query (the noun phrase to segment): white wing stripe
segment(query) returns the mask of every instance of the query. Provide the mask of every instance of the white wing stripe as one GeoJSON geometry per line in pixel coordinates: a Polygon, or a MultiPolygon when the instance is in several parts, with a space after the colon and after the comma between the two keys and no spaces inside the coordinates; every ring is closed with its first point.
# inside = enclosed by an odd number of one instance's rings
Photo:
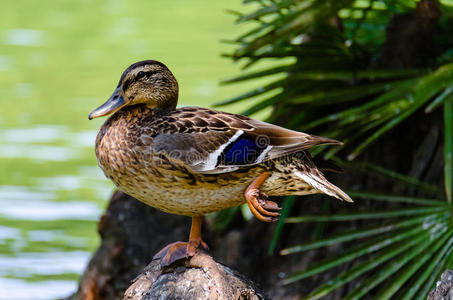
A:
{"type": "Polygon", "coordinates": [[[226,147],[238,139],[244,132],[243,130],[238,130],[227,142],[223,144],[217,149],[214,152],[210,153],[204,164],[203,168],[201,170],[205,171],[206,170],[211,170],[215,168],[218,160],[218,158],[226,147]]]}
{"type": "Polygon", "coordinates": [[[273,146],[272,145],[268,145],[258,157],[255,162],[255,164],[260,163],[265,157],[267,153],[271,150],[273,146]]]}

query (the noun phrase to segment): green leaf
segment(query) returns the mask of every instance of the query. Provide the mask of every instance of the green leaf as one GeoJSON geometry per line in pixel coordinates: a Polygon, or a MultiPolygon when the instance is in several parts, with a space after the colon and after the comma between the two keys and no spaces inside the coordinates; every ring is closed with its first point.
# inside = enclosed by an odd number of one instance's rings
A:
{"type": "Polygon", "coordinates": [[[398,196],[382,194],[374,193],[366,193],[351,191],[347,191],[347,194],[354,198],[372,199],[374,200],[390,202],[397,202],[414,204],[425,205],[445,205],[445,201],[440,201],[436,199],[421,198],[404,196],[398,196]]]}
{"type": "Polygon", "coordinates": [[[272,26],[272,30],[256,36],[254,40],[236,51],[236,55],[249,52],[256,52],[265,46],[274,44],[278,41],[283,40],[287,41],[307,30],[311,24],[317,20],[325,20],[336,15],[336,10],[347,5],[352,1],[349,0],[338,1],[325,3],[324,1],[317,1],[313,2],[309,1],[302,1],[295,4],[285,17],[281,18],[276,18],[267,24],[267,27],[272,26]]]}
{"type": "Polygon", "coordinates": [[[407,220],[403,221],[396,222],[385,225],[381,225],[370,227],[365,229],[355,230],[348,232],[344,232],[340,234],[335,235],[331,237],[287,248],[280,251],[280,255],[286,255],[326,246],[333,245],[342,242],[344,242],[371,236],[411,226],[412,225],[422,223],[422,222],[427,223],[432,222],[438,215],[432,215],[418,217],[414,217],[407,220]]]}
{"type": "Polygon", "coordinates": [[[338,121],[342,121],[341,125],[342,124],[353,122],[357,122],[358,116],[364,113],[368,113],[374,109],[394,100],[399,97],[416,84],[420,79],[411,79],[407,80],[403,80],[393,84],[389,84],[390,88],[389,92],[385,93],[378,97],[372,100],[368,101],[363,104],[355,106],[346,109],[340,112],[336,112],[328,115],[317,120],[309,123],[302,128],[304,129],[313,128],[328,122],[338,121]]]}
{"type": "Polygon", "coordinates": [[[288,72],[296,68],[295,67],[295,66],[291,64],[292,65],[286,65],[280,66],[273,68],[249,74],[247,74],[235,77],[231,79],[225,80],[220,83],[224,84],[228,84],[247,80],[259,78],[265,76],[278,74],[284,72],[288,72]]]}
{"type": "Polygon", "coordinates": [[[426,281],[425,284],[418,294],[415,298],[415,299],[424,300],[426,299],[426,295],[435,287],[436,283],[440,278],[441,274],[447,269],[451,269],[452,265],[447,263],[449,261],[451,262],[453,250],[451,247],[447,252],[447,255],[443,257],[438,265],[436,265],[434,270],[426,281]]]}
{"type": "Polygon", "coordinates": [[[342,87],[338,89],[330,90],[317,90],[313,92],[302,95],[301,96],[289,99],[290,102],[296,104],[307,103],[311,103],[314,105],[323,105],[335,103],[341,103],[358,99],[366,96],[371,95],[384,91],[388,89],[388,83],[379,83],[377,84],[359,85],[348,88],[342,87]]]}
{"type": "Polygon", "coordinates": [[[274,6],[264,6],[261,8],[257,10],[252,13],[245,15],[241,16],[238,20],[237,23],[240,23],[252,20],[255,20],[260,18],[264,16],[269,14],[274,13],[280,10],[280,7],[276,5],[272,5],[274,6]]]}
{"type": "Polygon", "coordinates": [[[369,137],[354,150],[348,157],[349,161],[355,159],[364,149],[366,147],[373,142],[385,132],[389,130],[404,120],[409,116],[416,111],[430,99],[434,95],[449,84],[452,84],[451,74],[453,71],[453,64],[448,64],[438,68],[436,71],[420,79],[419,84],[413,87],[413,89],[409,95],[407,95],[407,101],[411,104],[400,113],[397,113],[394,118],[383,126],[369,137]]]}
{"type": "Polygon", "coordinates": [[[332,221],[344,221],[361,220],[365,220],[387,218],[407,216],[422,214],[428,214],[438,212],[446,211],[448,208],[444,205],[440,207],[419,208],[415,208],[396,210],[377,211],[369,212],[345,213],[342,214],[340,213],[332,215],[317,215],[294,217],[287,218],[285,222],[290,223],[315,222],[332,221]]]}
{"type": "Polygon", "coordinates": [[[420,101],[415,105],[405,111],[401,114],[397,116],[389,121],[370,136],[362,143],[357,147],[355,149],[349,156],[348,154],[348,160],[352,160],[356,158],[367,146],[373,142],[384,133],[394,127],[398,124],[404,120],[418,109],[418,108],[425,103],[420,101]]]}
{"type": "Polygon", "coordinates": [[[425,111],[426,113],[430,113],[435,110],[438,106],[445,102],[446,99],[451,99],[453,95],[453,86],[449,86],[437,97],[426,107],[425,111]]]}
{"type": "MultiPolygon", "coordinates": [[[[375,174],[379,174],[386,178],[393,179],[397,180],[404,183],[423,190],[437,194],[440,191],[437,187],[427,183],[419,180],[416,178],[399,173],[367,162],[360,162],[356,163],[351,163],[347,164],[347,165],[343,163],[344,167],[348,167],[354,170],[360,170],[367,171],[371,175],[375,174]]],[[[339,163],[343,165],[338,161],[335,162],[339,163]]]]}
{"type": "Polygon", "coordinates": [[[312,266],[304,271],[298,272],[292,275],[285,280],[285,283],[288,283],[303,279],[335,267],[353,260],[356,260],[362,256],[380,251],[384,248],[422,233],[426,230],[423,226],[418,225],[408,230],[393,232],[377,238],[369,242],[362,244],[350,249],[338,256],[324,260],[312,266]]]}
{"type": "MultiPolygon", "coordinates": [[[[368,271],[377,269],[379,267],[385,262],[393,259],[400,254],[420,244],[428,237],[428,233],[424,232],[407,241],[396,244],[392,247],[380,252],[380,253],[370,259],[357,264],[337,276],[333,279],[314,290],[309,296],[302,299],[309,299],[311,300],[318,299],[328,294],[338,288],[357,278],[368,271]]],[[[283,283],[290,283],[289,279],[283,283]]]]}
{"type": "Polygon", "coordinates": [[[236,16],[241,17],[243,14],[240,12],[235,10],[229,9],[224,9],[225,12],[236,16]]]}
{"type": "MultiPolygon", "coordinates": [[[[417,292],[421,287],[423,283],[425,283],[430,274],[432,274],[435,267],[440,265],[445,267],[445,269],[450,268],[445,264],[440,263],[446,258],[450,255],[447,253],[452,251],[453,238],[452,240],[451,236],[449,240],[431,261],[429,261],[427,265],[421,273],[416,279],[414,283],[409,286],[406,293],[402,297],[405,299],[414,299],[417,292]]],[[[422,296],[424,294],[419,292],[418,295],[422,296]]],[[[426,298],[426,293],[425,296],[426,298]]]]}
{"type": "Polygon", "coordinates": [[[453,229],[451,229],[440,238],[440,239],[424,252],[422,254],[415,258],[413,262],[405,268],[399,272],[398,276],[392,278],[391,283],[380,292],[376,299],[389,300],[402,286],[422,265],[430,259],[431,259],[435,252],[449,239],[451,240],[447,243],[448,247],[452,244],[453,240],[451,238],[453,234],[453,229]]]}
{"type": "Polygon", "coordinates": [[[220,102],[214,104],[214,106],[220,106],[227,105],[235,103],[244,99],[250,98],[266,93],[275,89],[280,89],[281,84],[284,80],[281,80],[274,82],[267,85],[263,87],[260,87],[248,92],[236,97],[220,102]]]}
{"type": "Polygon", "coordinates": [[[416,70],[410,70],[394,69],[384,70],[380,69],[360,70],[345,70],[319,69],[321,70],[304,71],[300,71],[292,75],[293,78],[299,79],[324,80],[340,80],[344,81],[353,80],[367,79],[372,81],[376,79],[382,79],[403,78],[410,77],[422,74],[426,71],[416,70]]]}
{"type": "Polygon", "coordinates": [[[273,235],[268,251],[268,255],[270,255],[274,254],[275,250],[285,223],[288,215],[294,203],[294,201],[296,197],[294,196],[290,196],[285,198],[282,205],[281,215],[273,234],[273,235]]]}
{"type": "Polygon", "coordinates": [[[219,232],[223,232],[228,226],[232,220],[239,210],[239,206],[235,206],[237,207],[233,207],[226,209],[222,210],[216,213],[213,224],[213,229],[219,232]]]}
{"type": "MultiPolygon", "coordinates": [[[[344,300],[359,299],[371,290],[384,281],[390,278],[403,267],[426,249],[430,247],[435,243],[436,239],[426,239],[425,237],[424,241],[415,246],[401,256],[393,260],[365,280],[359,287],[355,289],[342,299],[344,300]]],[[[435,233],[433,233],[433,237],[439,237],[439,231],[435,231],[435,233]]]]}
{"type": "Polygon", "coordinates": [[[453,169],[453,97],[451,97],[445,101],[444,106],[444,121],[445,131],[444,161],[444,177],[446,197],[448,202],[451,203],[452,201],[453,177],[452,179],[453,169]]]}
{"type": "Polygon", "coordinates": [[[241,113],[242,115],[246,115],[247,116],[257,112],[266,108],[276,103],[282,99],[284,95],[280,94],[276,94],[278,95],[273,96],[262,101],[258,103],[246,110],[241,113]]]}

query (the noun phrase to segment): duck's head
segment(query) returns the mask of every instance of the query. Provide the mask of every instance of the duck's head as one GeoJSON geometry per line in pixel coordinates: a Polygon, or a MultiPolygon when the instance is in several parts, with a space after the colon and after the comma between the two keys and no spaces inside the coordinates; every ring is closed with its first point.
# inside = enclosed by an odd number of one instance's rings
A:
{"type": "Polygon", "coordinates": [[[135,63],[128,67],[123,73],[120,79],[117,87],[110,98],[102,105],[91,112],[88,118],[91,119],[111,114],[126,106],[135,105],[145,105],[150,108],[172,109],[176,107],[178,98],[178,84],[175,78],[168,68],[162,63],[152,60],[147,60],[135,63]]]}

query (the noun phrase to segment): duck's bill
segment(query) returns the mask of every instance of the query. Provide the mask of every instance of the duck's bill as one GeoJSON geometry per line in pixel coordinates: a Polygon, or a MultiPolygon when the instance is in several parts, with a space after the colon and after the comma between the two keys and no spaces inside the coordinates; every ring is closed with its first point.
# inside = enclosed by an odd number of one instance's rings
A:
{"type": "Polygon", "coordinates": [[[124,99],[119,93],[119,88],[117,88],[112,95],[104,104],[97,108],[89,114],[88,119],[90,120],[99,117],[103,116],[108,115],[118,110],[122,107],[126,105],[126,103],[124,99]]]}

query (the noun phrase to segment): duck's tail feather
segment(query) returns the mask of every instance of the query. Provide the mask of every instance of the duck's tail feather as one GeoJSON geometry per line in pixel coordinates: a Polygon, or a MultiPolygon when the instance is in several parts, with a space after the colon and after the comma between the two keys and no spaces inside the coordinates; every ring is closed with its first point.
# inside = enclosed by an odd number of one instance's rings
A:
{"type": "Polygon", "coordinates": [[[344,192],[339,188],[328,181],[319,171],[317,172],[312,169],[311,172],[307,172],[296,170],[294,171],[296,176],[297,176],[311,186],[317,190],[323,193],[336,198],[342,200],[349,202],[353,202],[353,200],[344,192]]]}

